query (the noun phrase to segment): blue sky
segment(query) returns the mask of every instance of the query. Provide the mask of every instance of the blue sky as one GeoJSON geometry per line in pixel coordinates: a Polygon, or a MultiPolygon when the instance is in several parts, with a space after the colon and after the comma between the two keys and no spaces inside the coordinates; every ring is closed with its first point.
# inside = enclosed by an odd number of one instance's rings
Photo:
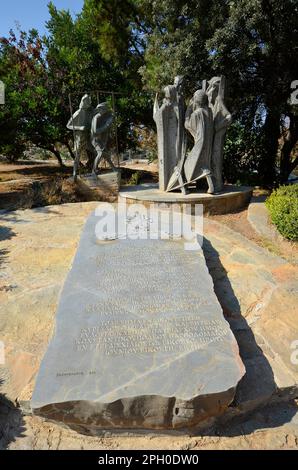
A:
{"type": "MultiPolygon", "coordinates": [[[[45,24],[49,17],[47,6],[50,0],[0,0],[0,36],[7,36],[9,31],[11,28],[15,29],[15,22],[20,23],[22,29],[26,31],[32,28],[36,28],[41,33],[46,33],[45,24]]],[[[73,15],[80,12],[83,6],[84,0],[52,0],[58,9],[63,9],[70,10],[73,15]]]]}

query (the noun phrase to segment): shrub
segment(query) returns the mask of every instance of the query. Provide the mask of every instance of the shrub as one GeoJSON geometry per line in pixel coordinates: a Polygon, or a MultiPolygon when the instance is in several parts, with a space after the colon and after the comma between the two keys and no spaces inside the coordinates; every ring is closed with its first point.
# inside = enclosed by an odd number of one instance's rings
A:
{"type": "Polygon", "coordinates": [[[290,240],[298,240],[298,184],[293,184],[295,185],[282,186],[272,192],[270,196],[266,201],[266,205],[268,209],[272,221],[276,226],[279,232],[286,238],[290,240]]]}

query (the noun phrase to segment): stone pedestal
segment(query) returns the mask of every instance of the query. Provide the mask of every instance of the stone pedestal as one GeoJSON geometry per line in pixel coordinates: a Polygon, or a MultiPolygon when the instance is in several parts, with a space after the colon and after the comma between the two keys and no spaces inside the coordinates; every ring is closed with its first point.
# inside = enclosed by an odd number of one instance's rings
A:
{"type": "Polygon", "coordinates": [[[87,201],[91,201],[95,200],[102,201],[108,201],[113,202],[117,200],[120,188],[121,174],[120,169],[119,171],[104,173],[97,175],[89,174],[78,177],[75,183],[75,187],[77,192],[87,201]]]}
{"type": "Polygon", "coordinates": [[[120,198],[125,199],[127,203],[141,203],[148,207],[152,204],[161,204],[170,208],[173,204],[182,206],[186,204],[191,205],[193,214],[195,211],[195,204],[203,204],[204,214],[209,215],[230,213],[242,209],[248,205],[252,196],[253,188],[241,186],[226,185],[220,193],[216,194],[209,194],[205,192],[192,192],[188,194],[183,194],[179,191],[175,192],[169,192],[161,191],[156,184],[143,184],[134,186],[122,188],[119,194],[120,198]]]}

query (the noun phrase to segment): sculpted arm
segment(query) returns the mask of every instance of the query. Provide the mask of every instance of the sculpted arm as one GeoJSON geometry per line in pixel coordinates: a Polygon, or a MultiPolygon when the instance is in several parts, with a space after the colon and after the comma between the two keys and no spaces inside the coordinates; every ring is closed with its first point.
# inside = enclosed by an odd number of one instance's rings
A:
{"type": "Polygon", "coordinates": [[[92,133],[94,134],[98,134],[103,132],[109,129],[113,121],[113,115],[108,116],[108,117],[104,123],[103,125],[99,125],[99,121],[102,116],[99,112],[97,115],[95,115],[92,121],[92,133]]]}
{"type": "Polygon", "coordinates": [[[191,128],[191,116],[193,112],[193,100],[191,100],[189,106],[187,108],[185,115],[185,127],[192,135],[191,128]]]}
{"type": "Polygon", "coordinates": [[[216,131],[218,131],[229,126],[231,124],[232,120],[232,116],[231,114],[226,107],[222,99],[220,97],[220,109],[219,118],[215,126],[216,127],[216,131]]]}
{"type": "Polygon", "coordinates": [[[72,130],[84,131],[86,127],[87,126],[81,125],[74,124],[79,120],[77,119],[79,115],[80,111],[81,110],[77,110],[69,120],[67,124],[67,128],[71,130],[72,130]]]}

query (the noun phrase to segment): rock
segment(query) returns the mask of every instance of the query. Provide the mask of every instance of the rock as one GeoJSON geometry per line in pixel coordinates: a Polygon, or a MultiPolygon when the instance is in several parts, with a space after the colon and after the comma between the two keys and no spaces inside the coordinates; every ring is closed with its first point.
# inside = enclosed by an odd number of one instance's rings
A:
{"type": "Polygon", "coordinates": [[[48,177],[36,177],[33,179],[28,178],[10,181],[0,183],[0,193],[1,197],[0,210],[15,210],[20,208],[24,209],[39,206],[55,204],[60,204],[61,202],[63,181],[61,177],[52,178],[48,177]]]}
{"type": "Polygon", "coordinates": [[[24,210],[0,214],[0,235],[1,244],[0,257],[0,302],[1,306],[0,325],[0,341],[3,341],[5,349],[5,364],[0,366],[0,398],[4,397],[14,403],[17,399],[27,401],[32,397],[24,393],[28,386],[32,385],[53,330],[59,292],[69,269],[79,240],[81,230],[87,216],[99,203],[82,204],[80,203],[24,210]]]}
{"type": "Polygon", "coordinates": [[[264,197],[262,197],[261,201],[254,197],[248,208],[248,214],[247,218],[249,222],[257,233],[262,236],[269,239],[278,239],[278,233],[275,227],[269,224],[269,214],[267,209],[264,203],[264,197]]]}
{"type": "Polygon", "coordinates": [[[103,242],[96,239],[95,228],[99,218],[92,214],[85,226],[74,262],[63,288],[58,307],[55,333],[41,365],[31,403],[34,413],[52,420],[56,420],[80,430],[92,432],[97,428],[172,428],[189,426],[223,413],[233,399],[238,382],[245,373],[236,342],[214,293],[212,280],[209,274],[201,250],[185,251],[183,240],[139,240],[119,239],[103,242]]]}

